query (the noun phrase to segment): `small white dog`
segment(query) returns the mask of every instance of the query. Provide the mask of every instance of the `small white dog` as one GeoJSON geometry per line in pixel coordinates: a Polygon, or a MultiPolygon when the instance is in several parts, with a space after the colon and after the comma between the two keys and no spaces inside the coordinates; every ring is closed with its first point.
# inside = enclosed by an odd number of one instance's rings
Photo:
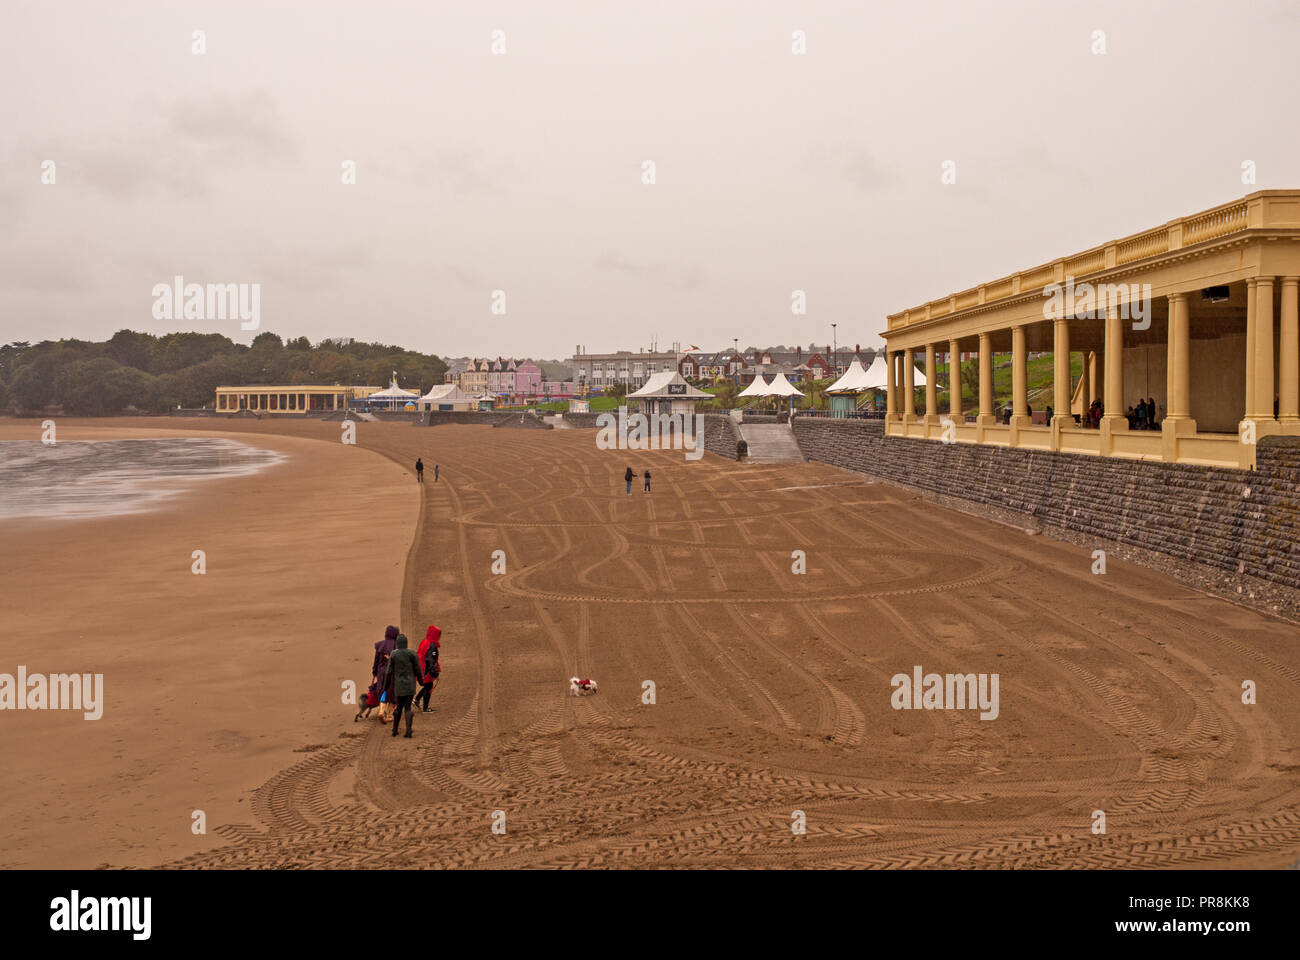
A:
{"type": "Polygon", "coordinates": [[[577,696],[596,693],[599,690],[596,681],[586,678],[581,679],[577,677],[573,677],[570,681],[570,695],[577,696]]]}

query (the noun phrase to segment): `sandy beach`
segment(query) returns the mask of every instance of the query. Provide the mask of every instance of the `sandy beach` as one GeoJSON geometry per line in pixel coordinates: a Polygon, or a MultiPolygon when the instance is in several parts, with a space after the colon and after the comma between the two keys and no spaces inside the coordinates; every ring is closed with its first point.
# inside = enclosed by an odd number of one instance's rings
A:
{"type": "MultiPolygon", "coordinates": [[[[372,644],[398,616],[404,567],[417,515],[418,491],[409,470],[371,452],[339,443],[337,426],[320,439],[230,434],[235,440],[284,452],[288,461],[254,476],[206,481],[154,512],[112,519],[0,522],[6,629],[0,636],[0,672],[102,672],[105,704],[99,721],[64,711],[7,711],[0,719],[0,747],[8,777],[0,823],[0,860],[9,867],[147,866],[225,843],[215,827],[249,818],[254,788],[304,754],[340,739],[341,683],[367,680],[372,644]],[[191,573],[194,550],[206,551],[207,574],[191,573]],[[193,813],[206,813],[207,835],[192,833],[193,813]]],[[[164,421],[60,421],[59,441],[196,435],[164,421]]],[[[39,439],[39,426],[33,420],[0,423],[0,440],[39,439]]]]}
{"type": "MultiPolygon", "coordinates": [[[[29,712],[0,717],[0,745],[13,771],[0,834],[6,863],[46,866],[112,864],[215,868],[787,867],[972,868],[1284,867],[1300,857],[1296,628],[1122,561],[1095,577],[1089,550],[937,507],[911,492],[818,463],[738,464],[710,455],[690,464],[678,453],[597,450],[593,432],[359,423],[355,449],[340,446],[338,422],[183,421],[186,431],[271,445],[292,455],[288,465],[246,480],[214,481],[197,501],[148,518],[48,527],[14,536],[0,572],[19,613],[0,653],[9,668],[103,670],[109,698],[103,721],[29,712]],[[417,716],[413,740],[394,739],[376,722],[354,724],[337,697],[342,679],[364,679],[374,638],[391,621],[417,639],[428,622],[442,627],[444,673],[430,713],[417,716]],[[995,721],[968,710],[895,710],[890,677],[922,669],[997,673],[1002,697],[995,721]],[[416,456],[442,464],[441,482],[419,491],[408,471],[416,456]],[[623,492],[625,466],[654,470],[654,493],[623,492]],[[569,676],[598,679],[598,696],[569,697],[569,676]],[[191,550],[208,549],[207,578],[189,574],[191,550]],[[208,812],[209,836],[189,835],[192,810],[208,812]],[[1260,703],[1242,704],[1242,679],[1258,683],[1260,703]],[[792,575],[791,550],[806,551],[807,574],[792,575]],[[1106,812],[1106,834],[1092,832],[1095,810],[1106,812]],[[492,833],[494,810],[506,816],[507,833],[492,833]],[[791,832],[793,811],[806,817],[806,834],[791,832]]],[[[158,435],[175,425],[108,421],[127,427],[158,435]]]]}

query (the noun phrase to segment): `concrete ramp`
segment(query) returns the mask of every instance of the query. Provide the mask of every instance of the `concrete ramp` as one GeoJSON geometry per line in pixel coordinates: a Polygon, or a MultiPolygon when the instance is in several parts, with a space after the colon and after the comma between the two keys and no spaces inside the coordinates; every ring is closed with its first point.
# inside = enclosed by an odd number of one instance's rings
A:
{"type": "Polygon", "coordinates": [[[754,423],[737,425],[740,437],[748,446],[748,460],[756,462],[801,462],[805,459],[794,435],[792,428],[786,423],[754,423]]]}

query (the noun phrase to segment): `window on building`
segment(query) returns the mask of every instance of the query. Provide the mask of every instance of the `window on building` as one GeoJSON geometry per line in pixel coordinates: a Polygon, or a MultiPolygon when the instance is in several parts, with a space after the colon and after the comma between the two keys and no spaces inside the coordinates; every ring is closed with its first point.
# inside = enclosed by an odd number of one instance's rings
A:
{"type": "Polygon", "coordinates": [[[296,410],[297,408],[296,402],[297,396],[296,394],[289,394],[289,403],[288,410],[296,410]]]}

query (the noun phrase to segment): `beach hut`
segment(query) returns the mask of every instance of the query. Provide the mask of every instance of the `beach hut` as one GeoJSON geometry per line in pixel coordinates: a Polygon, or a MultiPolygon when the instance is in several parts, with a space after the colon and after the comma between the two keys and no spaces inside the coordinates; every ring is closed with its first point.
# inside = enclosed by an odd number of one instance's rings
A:
{"type": "Polygon", "coordinates": [[[830,398],[830,412],[832,417],[844,418],[856,415],[859,395],[877,386],[884,386],[884,380],[877,384],[873,380],[873,372],[879,363],[879,376],[885,377],[883,358],[878,356],[870,368],[863,368],[858,358],[854,358],[846,372],[824,391],[830,398]]]}
{"type": "Polygon", "coordinates": [[[695,401],[701,399],[713,400],[713,395],[691,386],[676,369],[655,374],[639,390],[627,395],[627,399],[636,401],[639,412],[647,415],[660,414],[679,414],[688,416],[694,413],[695,401]]]}

